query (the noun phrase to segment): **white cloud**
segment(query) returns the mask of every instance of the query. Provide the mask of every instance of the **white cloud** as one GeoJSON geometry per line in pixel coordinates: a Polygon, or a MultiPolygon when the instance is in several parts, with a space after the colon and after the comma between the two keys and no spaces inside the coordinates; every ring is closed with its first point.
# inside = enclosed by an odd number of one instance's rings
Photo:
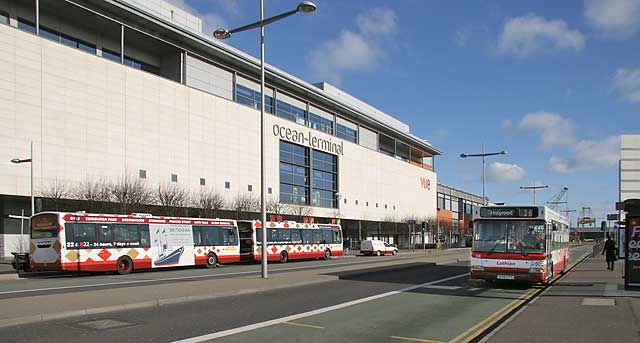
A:
{"type": "Polygon", "coordinates": [[[340,84],[343,72],[356,72],[370,70],[377,66],[384,55],[384,50],[379,47],[381,40],[395,34],[397,30],[397,17],[393,10],[386,8],[375,8],[357,16],[356,23],[358,28],[357,32],[343,29],[336,38],[324,42],[318,48],[307,55],[306,59],[315,77],[322,79],[334,84],[340,84]]]}
{"type": "Polygon", "coordinates": [[[503,163],[497,162],[493,162],[488,166],[487,171],[487,179],[490,181],[517,181],[522,179],[526,175],[526,171],[521,167],[516,164],[503,163]]]}
{"type": "Polygon", "coordinates": [[[497,49],[498,53],[508,55],[524,58],[540,50],[548,50],[549,48],[562,49],[573,49],[578,51],[584,48],[585,44],[585,38],[580,31],[569,29],[565,21],[561,20],[547,20],[543,17],[532,14],[528,14],[524,16],[508,18],[505,22],[502,32],[499,38],[497,49]]]}
{"type": "Polygon", "coordinates": [[[395,33],[397,31],[397,27],[396,23],[397,17],[394,11],[388,8],[374,8],[369,11],[358,15],[356,20],[358,28],[363,35],[387,35],[395,33]]]}
{"type": "Polygon", "coordinates": [[[640,0],[586,0],[584,14],[591,26],[603,34],[620,39],[628,37],[640,29],[640,0]]]}
{"type": "Polygon", "coordinates": [[[557,114],[546,112],[536,112],[527,114],[523,117],[518,125],[519,128],[527,130],[539,136],[539,148],[546,149],[562,146],[571,145],[576,141],[576,131],[575,126],[572,121],[557,114]]]}
{"type": "Polygon", "coordinates": [[[632,103],[640,103],[640,68],[638,69],[618,68],[612,80],[613,85],[614,89],[615,89],[621,93],[624,99],[632,103]]]}
{"type": "Polygon", "coordinates": [[[513,127],[513,122],[511,120],[507,119],[506,119],[502,121],[502,128],[505,129],[509,130],[510,129],[513,127]]]}
{"type": "Polygon", "coordinates": [[[603,140],[582,140],[576,143],[573,147],[573,156],[567,158],[563,158],[555,156],[551,157],[549,161],[548,167],[551,172],[562,174],[569,174],[581,170],[590,169],[598,167],[608,167],[615,166],[618,162],[620,155],[620,136],[612,136],[603,140]]]}

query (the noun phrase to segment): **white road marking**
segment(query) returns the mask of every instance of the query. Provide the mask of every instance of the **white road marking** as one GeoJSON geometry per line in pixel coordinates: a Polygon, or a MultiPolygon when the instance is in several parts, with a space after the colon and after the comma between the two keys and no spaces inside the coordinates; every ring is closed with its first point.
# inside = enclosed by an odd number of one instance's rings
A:
{"type": "Polygon", "coordinates": [[[173,343],[197,343],[258,329],[274,325],[297,320],[308,317],[336,310],[355,305],[405,292],[439,283],[448,281],[467,276],[470,274],[466,273],[442,279],[408,287],[397,290],[363,298],[335,305],[306,312],[266,321],[252,324],[236,328],[176,341],[173,343]]]}
{"type": "MultiPolygon", "coordinates": [[[[85,288],[93,288],[109,286],[130,285],[170,281],[193,280],[207,278],[214,278],[226,276],[248,275],[253,274],[259,274],[261,271],[245,271],[243,272],[235,272],[215,274],[198,275],[192,276],[176,277],[153,279],[136,280],[117,282],[109,282],[93,284],[54,287],[30,289],[26,289],[0,292],[0,296],[5,295],[51,291],[85,288]]],[[[376,261],[368,260],[366,261],[360,261],[339,263],[335,263],[320,265],[303,266],[283,268],[271,269],[272,272],[297,270],[312,269],[320,269],[340,266],[362,264],[376,264],[383,261],[376,261]]],[[[412,258],[402,259],[403,260],[411,259],[412,258]]]]}

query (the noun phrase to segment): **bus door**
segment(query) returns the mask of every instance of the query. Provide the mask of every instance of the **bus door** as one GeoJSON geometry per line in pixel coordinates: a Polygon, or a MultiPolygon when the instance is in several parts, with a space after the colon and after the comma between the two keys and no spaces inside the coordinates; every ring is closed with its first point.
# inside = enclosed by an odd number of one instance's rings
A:
{"type": "Polygon", "coordinates": [[[253,250],[254,244],[253,240],[255,236],[253,226],[251,222],[237,222],[240,240],[240,250],[241,260],[253,260],[253,250]]]}

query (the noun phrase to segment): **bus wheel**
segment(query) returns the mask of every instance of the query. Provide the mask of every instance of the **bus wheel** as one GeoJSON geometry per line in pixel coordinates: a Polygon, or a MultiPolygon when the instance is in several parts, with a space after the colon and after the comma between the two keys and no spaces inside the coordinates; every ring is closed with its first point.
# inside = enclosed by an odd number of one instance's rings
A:
{"type": "Polygon", "coordinates": [[[376,255],[379,256],[381,256],[381,252],[380,251],[376,251],[376,255]]]}
{"type": "Polygon", "coordinates": [[[324,258],[325,260],[329,260],[331,257],[331,251],[328,249],[326,249],[324,254],[324,258]]]}
{"type": "Polygon", "coordinates": [[[206,265],[207,268],[216,268],[218,263],[216,255],[213,253],[209,253],[207,256],[205,265],[206,265]]]}
{"type": "Polygon", "coordinates": [[[397,250],[394,249],[392,253],[392,255],[396,255],[397,254],[397,250]]]}
{"type": "Polygon", "coordinates": [[[133,269],[133,263],[131,259],[127,256],[122,256],[117,260],[117,264],[116,269],[117,273],[121,275],[129,274],[133,269]]]}
{"type": "Polygon", "coordinates": [[[286,263],[288,260],[288,256],[287,252],[283,251],[281,254],[280,258],[280,262],[282,263],[286,263]]]}

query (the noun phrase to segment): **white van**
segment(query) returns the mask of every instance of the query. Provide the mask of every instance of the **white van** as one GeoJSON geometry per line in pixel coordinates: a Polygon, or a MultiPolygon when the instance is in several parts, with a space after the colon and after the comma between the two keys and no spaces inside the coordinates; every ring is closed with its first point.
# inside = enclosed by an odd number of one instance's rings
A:
{"type": "Polygon", "coordinates": [[[387,243],[379,240],[365,240],[361,242],[360,253],[366,255],[379,255],[377,256],[388,254],[394,255],[398,253],[398,248],[387,243]]]}

